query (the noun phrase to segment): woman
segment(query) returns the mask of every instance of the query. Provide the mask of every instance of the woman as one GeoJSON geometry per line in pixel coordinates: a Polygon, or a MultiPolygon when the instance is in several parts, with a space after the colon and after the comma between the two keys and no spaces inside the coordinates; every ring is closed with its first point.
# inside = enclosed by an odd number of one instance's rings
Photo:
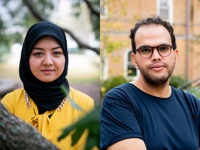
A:
{"type": "Polygon", "coordinates": [[[4,97],[1,101],[10,112],[15,115],[22,119],[28,123],[33,125],[42,135],[53,143],[60,149],[67,150],[79,150],[84,148],[86,139],[87,133],[84,134],[75,146],[71,147],[71,136],[68,136],[64,139],[59,142],[57,140],[61,134],[63,128],[72,124],[85,114],[80,111],[73,108],[72,107],[67,99],[62,92],[60,88],[62,84],[69,90],[69,95],[83,110],[87,111],[91,110],[94,104],[93,100],[88,96],[70,87],[68,82],[66,78],[68,67],[68,55],[66,39],[65,35],[61,28],[47,21],[43,21],[36,24],[31,27],[26,35],[21,54],[20,66],[19,69],[21,81],[23,82],[24,88],[15,90],[4,97]]]}

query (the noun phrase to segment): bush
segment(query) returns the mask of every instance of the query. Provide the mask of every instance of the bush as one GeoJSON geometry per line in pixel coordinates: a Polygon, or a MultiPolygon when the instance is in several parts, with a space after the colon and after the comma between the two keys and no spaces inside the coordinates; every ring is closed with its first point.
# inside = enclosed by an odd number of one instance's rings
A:
{"type": "Polygon", "coordinates": [[[185,84],[186,83],[185,79],[184,79],[180,76],[173,76],[173,74],[170,78],[170,83],[169,84],[174,87],[177,88],[185,84]]]}
{"type": "Polygon", "coordinates": [[[190,87],[184,90],[185,91],[193,95],[197,98],[200,99],[200,91],[199,93],[200,89],[199,87],[190,87]]]}
{"type": "Polygon", "coordinates": [[[115,87],[125,83],[129,82],[127,79],[122,76],[115,76],[117,77],[113,77],[109,78],[106,80],[102,82],[101,83],[101,88],[100,92],[101,94],[101,98],[103,98],[107,92],[115,87]]]}

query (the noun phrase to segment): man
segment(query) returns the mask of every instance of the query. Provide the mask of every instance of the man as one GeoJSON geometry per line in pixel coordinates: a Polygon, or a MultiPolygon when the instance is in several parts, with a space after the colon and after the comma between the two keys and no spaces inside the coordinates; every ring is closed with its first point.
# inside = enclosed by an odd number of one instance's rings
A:
{"type": "Polygon", "coordinates": [[[104,98],[100,115],[101,122],[100,127],[100,149],[103,150],[154,150],[199,150],[199,136],[200,114],[200,100],[189,94],[170,86],[169,85],[169,79],[178,60],[178,51],[176,48],[176,42],[172,26],[167,22],[158,17],[150,17],[152,18],[147,18],[135,24],[135,27],[130,31],[130,35],[133,53],[131,54],[132,62],[136,68],[140,70],[140,77],[136,80],[119,86],[109,91],[104,98]]]}

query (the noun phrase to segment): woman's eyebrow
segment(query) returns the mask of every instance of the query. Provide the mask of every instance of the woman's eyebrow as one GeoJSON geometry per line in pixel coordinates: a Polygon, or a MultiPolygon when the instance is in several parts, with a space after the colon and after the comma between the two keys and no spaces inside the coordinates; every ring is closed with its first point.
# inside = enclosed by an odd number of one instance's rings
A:
{"type": "MultiPolygon", "coordinates": [[[[44,50],[44,48],[37,47],[33,47],[32,51],[33,50],[44,50]]],[[[62,47],[59,46],[57,47],[55,47],[50,50],[53,50],[58,49],[62,47]]]]}
{"type": "Polygon", "coordinates": [[[52,48],[52,50],[58,49],[62,47],[59,46],[57,47],[52,48]]]}
{"type": "Polygon", "coordinates": [[[38,50],[45,50],[43,48],[37,47],[33,47],[32,51],[33,50],[35,49],[38,50]]]}

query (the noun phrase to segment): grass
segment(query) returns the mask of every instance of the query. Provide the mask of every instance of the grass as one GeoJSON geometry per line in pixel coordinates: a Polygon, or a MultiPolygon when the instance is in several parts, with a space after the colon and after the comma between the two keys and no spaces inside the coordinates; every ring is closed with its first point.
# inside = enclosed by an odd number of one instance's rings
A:
{"type": "MultiPolygon", "coordinates": [[[[77,66],[79,65],[73,66],[75,65],[69,66],[67,78],[71,83],[94,83],[100,80],[99,77],[99,66],[91,64],[89,65],[91,66],[77,66]]],[[[15,80],[21,82],[19,75],[19,63],[16,61],[12,61],[14,62],[7,61],[9,62],[0,63],[0,78],[9,78],[13,80],[15,80]]]]}
{"type": "Polygon", "coordinates": [[[14,66],[7,63],[0,63],[0,77],[13,79],[14,80],[20,81],[19,72],[18,66],[14,66]]]}

